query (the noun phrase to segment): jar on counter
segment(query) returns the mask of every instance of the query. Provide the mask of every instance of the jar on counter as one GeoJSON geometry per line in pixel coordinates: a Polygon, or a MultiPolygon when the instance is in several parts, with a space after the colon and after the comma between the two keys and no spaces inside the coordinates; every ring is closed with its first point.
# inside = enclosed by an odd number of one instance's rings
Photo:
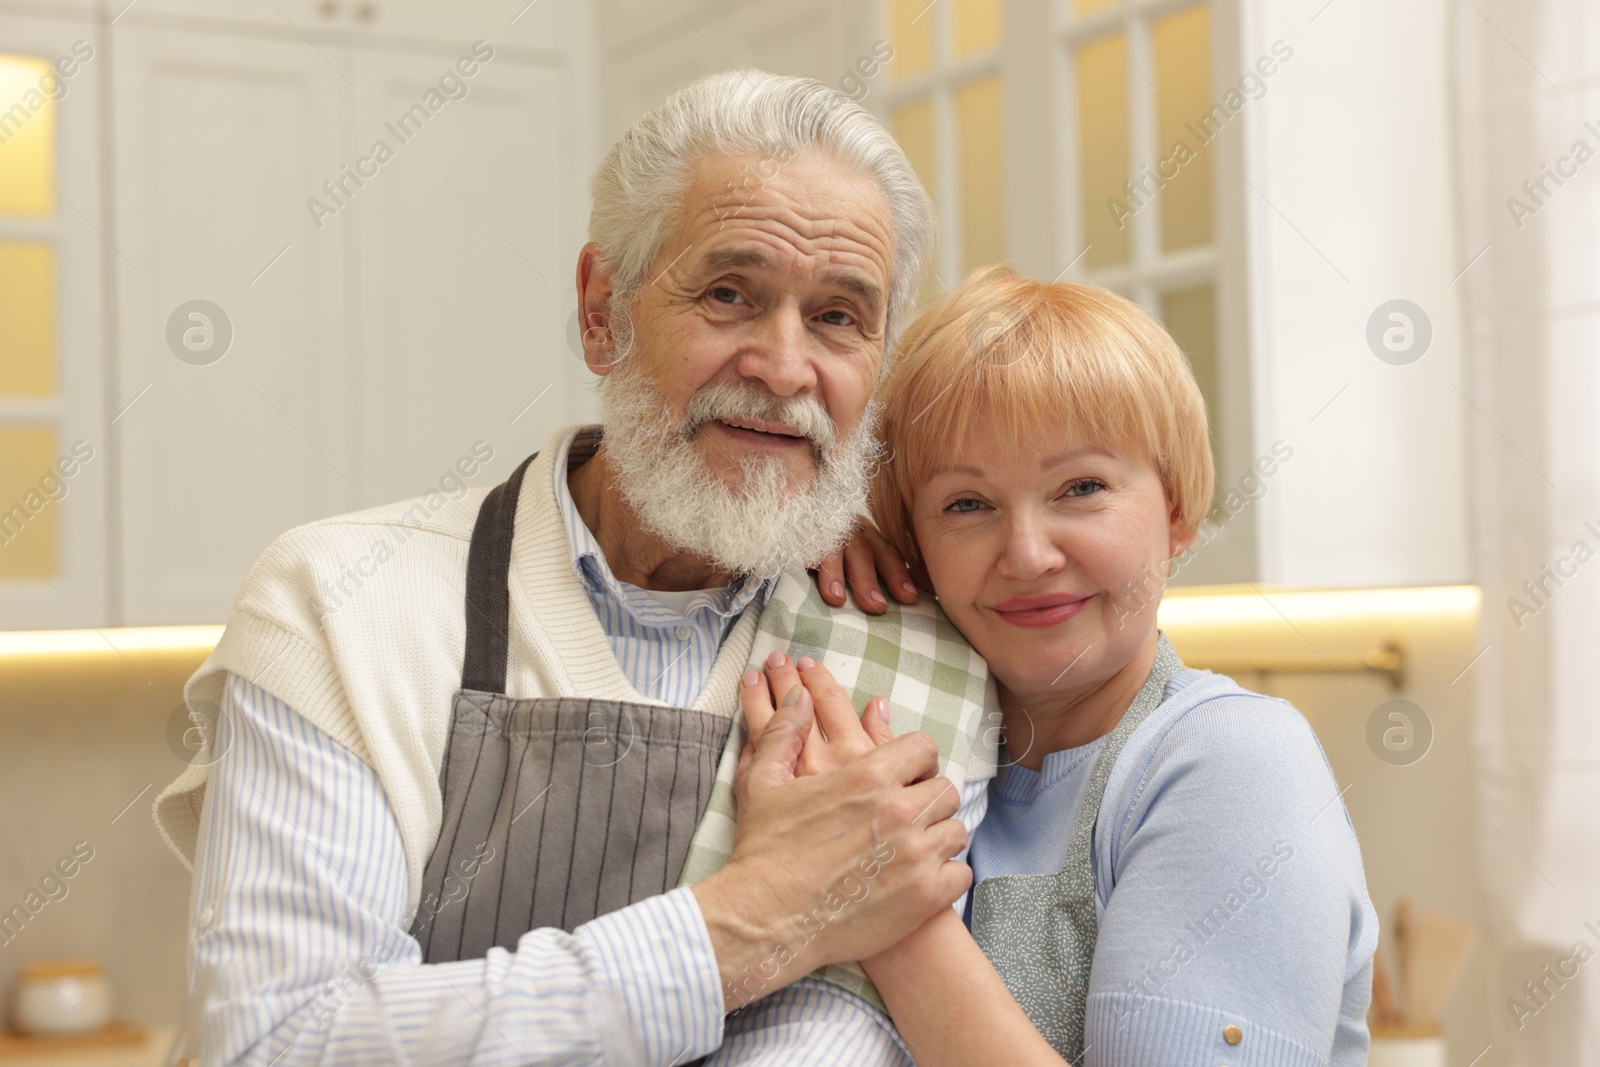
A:
{"type": "Polygon", "coordinates": [[[13,991],[12,1024],[17,1031],[36,1036],[64,1036],[91,1032],[107,1023],[111,1015],[111,996],[102,965],[95,960],[42,960],[23,966],[13,991]]]}

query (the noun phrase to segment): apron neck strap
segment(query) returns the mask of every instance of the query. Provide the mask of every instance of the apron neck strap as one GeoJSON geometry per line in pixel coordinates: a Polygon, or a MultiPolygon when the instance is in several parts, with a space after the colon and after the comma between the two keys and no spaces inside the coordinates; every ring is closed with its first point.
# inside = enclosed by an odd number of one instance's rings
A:
{"type": "Polygon", "coordinates": [[[461,689],[495,693],[505,693],[508,658],[509,606],[508,578],[515,523],[515,514],[525,471],[537,455],[536,451],[518,466],[507,481],[491,490],[482,503],[474,526],[469,549],[465,603],[466,636],[461,689]]]}
{"type": "Polygon", "coordinates": [[[1149,673],[1130,705],[1106,739],[1097,755],[1067,848],[1067,857],[1060,876],[1088,879],[1090,870],[1089,861],[1094,829],[1109,778],[1124,746],[1134,732],[1164,700],[1167,681],[1184,666],[1166,635],[1158,630],[1156,655],[1149,673]]]}

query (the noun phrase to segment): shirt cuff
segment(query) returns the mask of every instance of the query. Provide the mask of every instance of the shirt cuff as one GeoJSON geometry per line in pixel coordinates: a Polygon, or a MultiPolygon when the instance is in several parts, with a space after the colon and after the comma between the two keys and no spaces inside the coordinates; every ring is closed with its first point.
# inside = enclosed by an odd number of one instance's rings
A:
{"type": "Polygon", "coordinates": [[[713,1052],[722,1042],[725,1009],[718,966],[710,935],[691,887],[681,887],[592,920],[576,931],[591,942],[607,985],[620,1000],[620,1007],[635,1024],[643,1040],[646,1064],[684,1063],[713,1052]]]}
{"type": "Polygon", "coordinates": [[[1238,1067],[1327,1067],[1328,1058],[1254,1020],[1192,1002],[1124,992],[1104,992],[1088,997],[1085,1024],[1085,1061],[1090,1067],[1146,1064],[1224,1063],[1238,1067]]]}

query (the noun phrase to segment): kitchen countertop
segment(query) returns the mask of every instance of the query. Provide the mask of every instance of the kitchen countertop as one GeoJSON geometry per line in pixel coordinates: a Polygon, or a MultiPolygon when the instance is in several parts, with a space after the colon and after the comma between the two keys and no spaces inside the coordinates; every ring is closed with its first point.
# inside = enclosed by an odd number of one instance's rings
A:
{"type": "Polygon", "coordinates": [[[164,1064],[176,1029],[174,1025],[144,1027],[145,1039],[139,1043],[119,1043],[115,1046],[103,1040],[79,1047],[0,1054],[0,1067],[160,1067],[164,1064]]]}

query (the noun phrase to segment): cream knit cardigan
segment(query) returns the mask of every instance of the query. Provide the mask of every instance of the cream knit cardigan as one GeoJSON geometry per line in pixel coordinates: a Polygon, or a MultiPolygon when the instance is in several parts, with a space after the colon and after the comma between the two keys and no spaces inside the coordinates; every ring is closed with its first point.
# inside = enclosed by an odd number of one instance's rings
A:
{"type": "MultiPolygon", "coordinates": [[[[219,707],[227,672],[245,677],[283,701],[374,768],[385,790],[403,840],[408,867],[409,915],[418,907],[422,874],[441,828],[439,775],[464,658],[466,566],[471,534],[487,486],[451,500],[439,493],[296,527],[275,540],[248,574],[230,613],[221,641],[184,687],[191,713],[219,707]]],[[[525,474],[518,503],[510,566],[510,621],[507,690],[513,697],[576,696],[659,704],[632,689],[573,567],[555,489],[553,461],[564,427],[551,435],[525,474]]],[[[216,756],[208,751],[157,796],[153,810],[159,831],[185,864],[192,866],[209,765],[216,756]]],[[[752,603],[726,638],[694,708],[732,717],[738,708],[738,683],[753,645],[760,610],[752,603]]]]}

